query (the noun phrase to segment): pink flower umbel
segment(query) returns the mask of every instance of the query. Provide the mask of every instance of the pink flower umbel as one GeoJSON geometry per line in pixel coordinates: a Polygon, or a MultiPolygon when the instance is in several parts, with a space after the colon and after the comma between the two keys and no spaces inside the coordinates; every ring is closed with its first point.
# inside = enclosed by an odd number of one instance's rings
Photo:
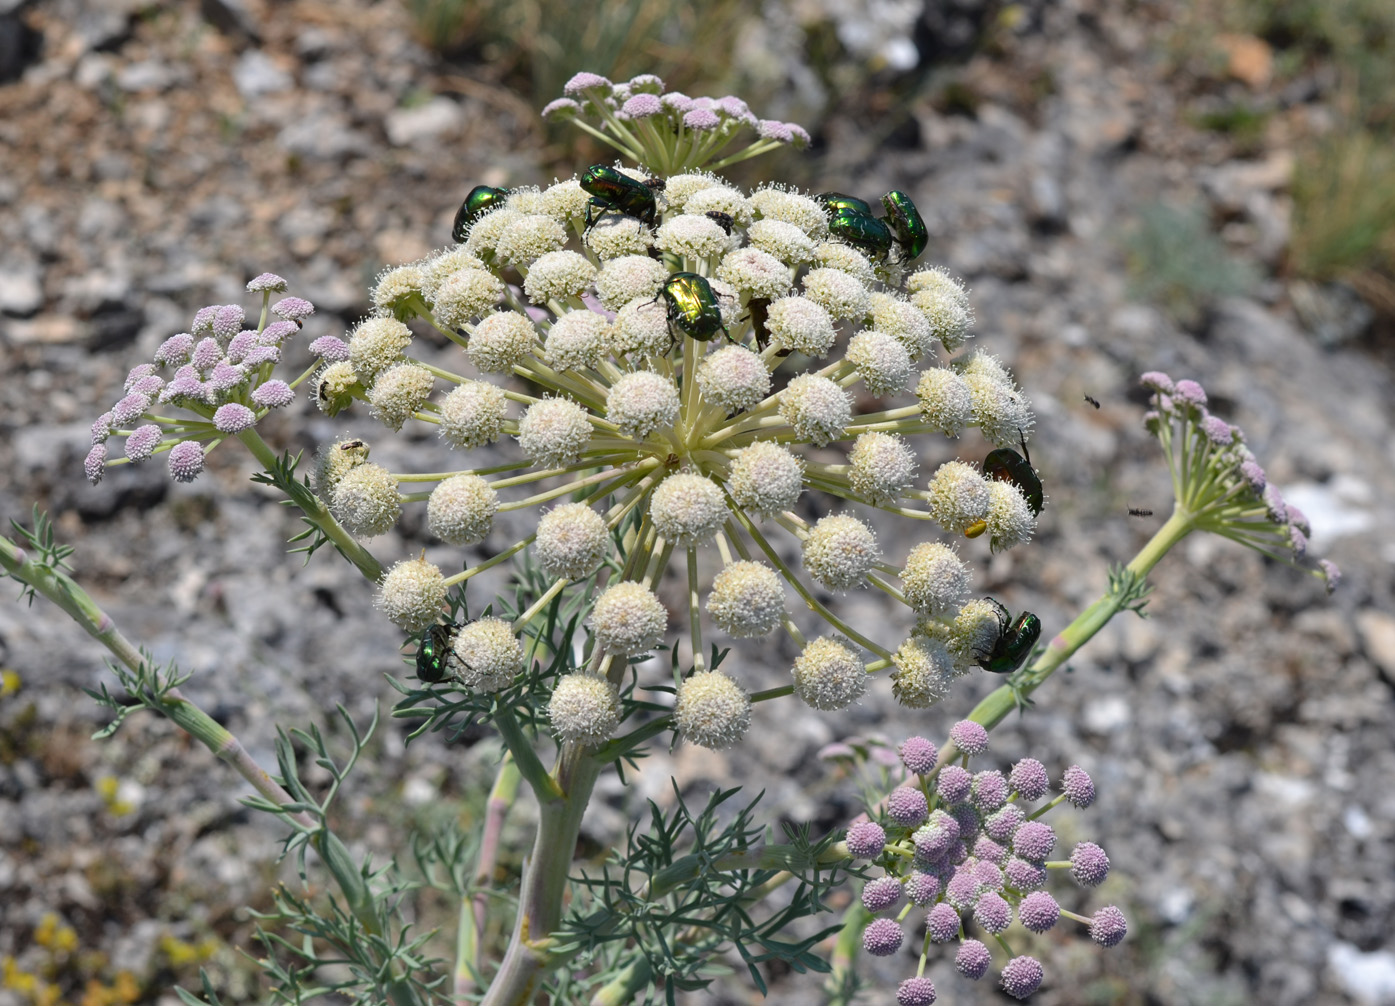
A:
{"type": "MultiPolygon", "coordinates": [[[[1282,562],[1297,566],[1305,555],[1309,530],[1301,512],[1285,505],[1279,489],[1270,482],[1246,444],[1243,431],[1208,412],[1206,391],[1193,380],[1171,381],[1166,374],[1151,371],[1142,377],[1142,384],[1153,391],[1153,410],[1145,415],[1145,427],[1159,439],[1171,470],[1175,499],[1174,519],[1185,521],[1190,529],[1214,532],[1282,562]]],[[[1340,569],[1323,559],[1311,573],[1325,581],[1330,592],[1340,579],[1340,569]]]]}
{"type": "Polygon", "coordinates": [[[810,135],[796,123],[756,119],[744,101],[729,95],[719,99],[689,97],[675,93],[665,94],[663,82],[652,75],[644,75],[619,86],[602,76],[582,71],[569,80],[564,89],[566,95],[543,108],[544,118],[570,121],[624,156],[666,176],[702,169],[716,170],[784,146],[807,147],[810,135]],[[746,146],[731,152],[730,145],[742,132],[751,137],[746,146]]]}
{"type": "Polygon", "coordinates": [[[198,310],[188,332],[171,335],[157,348],[152,362],[133,368],[126,382],[126,394],[93,425],[93,444],[101,444],[112,436],[126,437],[124,458],[93,449],[84,461],[85,475],[96,485],[105,466],[139,463],[167,451],[170,476],[180,482],[192,481],[202,472],[206,455],[224,439],[249,431],[272,409],[287,406],[295,399],[295,387],[311,377],[313,368],[290,382],[271,376],[280,359],[282,342],[300,328],[299,321],[315,312],[311,303],[299,297],[283,297],[272,305],[271,296],[286,290],[286,281],[273,273],[262,273],[246,284],[249,292],[261,295],[261,313],[257,328],[243,328],[247,318],[241,305],[214,305],[198,310]]]}

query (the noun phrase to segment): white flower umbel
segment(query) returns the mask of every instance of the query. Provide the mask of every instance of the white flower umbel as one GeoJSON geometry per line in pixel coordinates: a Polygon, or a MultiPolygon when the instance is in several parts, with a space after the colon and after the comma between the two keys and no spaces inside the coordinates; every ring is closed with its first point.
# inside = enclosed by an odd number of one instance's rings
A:
{"type": "MultiPolygon", "coordinates": [[[[95,425],[85,469],[94,480],[110,463],[137,463],[165,451],[175,478],[193,479],[219,438],[249,438],[260,416],[293,400],[297,383],[311,381],[318,406],[332,416],[360,402],[389,431],[437,427],[436,443],[462,459],[425,473],[397,472],[368,461],[367,442],[341,440],[317,453],[312,485],[350,541],[391,532],[406,506],[426,504],[425,529],[445,547],[486,551],[486,556],[454,575],[436,575],[424,602],[404,603],[396,572],[383,604],[404,627],[428,626],[437,596],[526,549],[553,587],[512,623],[485,619],[456,634],[456,655],[470,670],[452,679],[487,693],[508,687],[517,674],[513,642],[533,616],[576,580],[597,599],[589,624],[597,641],[587,672],[618,686],[623,667],[666,643],[671,622],[686,631],[685,659],[696,674],[712,672],[702,626],[734,640],[787,632],[800,652],[793,688],[817,709],[854,703],[878,672],[896,672],[895,694],[915,706],[934,701],[973,659],[991,628],[967,593],[972,549],[1003,549],[1030,540],[1037,516],[1018,485],[988,479],[978,465],[989,447],[970,444],[967,459],[920,471],[921,437],[979,432],[991,445],[1022,446],[1034,421],[1027,401],[1000,360],[980,351],[945,358],[966,340],[972,316],[964,288],[937,267],[922,268],[902,284],[905,266],[840,242],[818,200],[792,189],[768,185],[750,194],[700,169],[709,135],[750,125],[738,104],[690,107],[686,147],[664,131],[651,101],[615,119],[588,77],[566,114],[595,113],[646,151],[646,170],[615,168],[641,184],[661,170],[652,216],[599,206],[577,177],[540,189],[518,188],[466,227],[462,244],[381,274],[372,294],[375,313],[348,332],[314,341],[315,366],[293,382],[271,378],[282,347],[311,306],[292,297],[267,310],[254,331],[236,305],[208,308],[129,377],[123,395],[95,425]],[[878,639],[878,627],[849,625],[836,611],[840,594],[870,589],[907,608],[917,627],[912,640],[878,639]],[[909,554],[903,568],[882,553],[868,516],[873,509],[922,523],[933,539],[909,554]],[[668,612],[656,587],[673,564],[686,566],[687,612],[668,612]],[[424,326],[459,347],[458,364],[416,341],[424,326]],[[831,629],[807,639],[794,618],[808,610],[831,629]],[[842,501],[834,513],[805,513],[830,494],[842,501]],[[195,413],[189,420],[150,414],[179,407],[195,413]],[[708,591],[705,570],[713,558],[720,567],[708,591]],[[499,539],[529,513],[523,531],[499,539]]],[[[679,696],[685,735],[721,747],[744,731],[750,713],[738,682],[721,674],[679,696]]],[[[567,740],[594,742],[611,728],[564,725],[560,699],[556,729],[567,740]]],[[[608,692],[579,676],[574,687],[604,701],[608,692]]],[[[790,134],[781,124],[762,123],[767,138],[790,134]]]]}
{"type": "MultiPolygon", "coordinates": [[[[586,226],[589,196],[574,178],[541,190],[514,190],[503,207],[477,218],[462,245],[399,275],[392,313],[363,323],[348,342],[347,371],[329,391],[346,401],[365,397],[387,427],[434,423],[444,444],[465,452],[510,437],[522,459],[427,474],[389,474],[363,462],[334,477],[332,503],[358,534],[381,533],[394,523],[400,502],[428,501],[428,530],[448,545],[479,547],[509,511],[537,511],[537,531],[444,581],[449,587],[531,545],[536,562],[558,585],[594,578],[596,651],[588,673],[615,676],[624,663],[660,644],[671,621],[653,591],[672,561],[688,566],[687,654],[695,671],[709,670],[702,640],[703,615],[721,635],[741,640],[785,630],[802,651],[808,643],[785,605],[785,584],[832,629],[797,666],[798,691],[811,706],[847,706],[878,671],[897,670],[896,695],[915,706],[934,702],[975,655],[958,641],[983,626],[955,621],[968,595],[970,553],[958,558],[953,541],[975,539],[994,551],[1030,540],[1036,517],[1017,485],[986,478],[978,464],[990,445],[1021,445],[1031,430],[1032,410],[1002,363],[982,351],[943,361],[967,336],[972,316],[963,286],[935,267],[911,273],[839,241],[818,201],[788,188],[765,187],[748,196],[713,173],[672,173],[654,199],[654,223],[610,209],[598,225],[586,226]],[[876,626],[852,626],[837,615],[838,593],[875,589],[918,619],[914,640],[876,639],[876,626]],[[913,550],[903,569],[884,556],[866,516],[874,509],[927,523],[943,537],[913,550]],[[409,325],[414,316],[460,346],[476,374],[458,373],[413,355],[409,325]],[[976,426],[988,443],[970,457],[921,473],[917,437],[963,434],[976,426]],[[800,516],[808,489],[846,501],[837,512],[800,516]],[[711,547],[723,565],[704,600],[702,556],[711,547]],[[691,280],[671,280],[680,271],[708,280],[694,308],[691,280]],[[392,481],[434,483],[399,498],[392,481]],[[789,565],[783,536],[793,536],[803,561],[789,565]],[[878,413],[868,403],[901,396],[878,413]]],[[[691,740],[717,741],[717,735],[688,724],[691,740]]]]}

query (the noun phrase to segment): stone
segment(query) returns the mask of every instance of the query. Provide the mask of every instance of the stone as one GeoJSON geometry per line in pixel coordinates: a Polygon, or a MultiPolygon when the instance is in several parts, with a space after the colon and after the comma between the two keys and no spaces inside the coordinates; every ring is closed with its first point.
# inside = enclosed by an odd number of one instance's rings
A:
{"type": "Polygon", "coordinates": [[[430,145],[456,134],[463,123],[464,117],[459,105],[450,99],[438,96],[419,106],[394,110],[385,117],[384,125],[389,141],[395,146],[430,145]]]}
{"type": "Polygon", "coordinates": [[[294,78],[277,64],[269,55],[258,49],[249,49],[239,58],[232,71],[234,83],[242,97],[250,101],[263,95],[287,91],[294,86],[294,78]]]}
{"type": "Polygon", "coordinates": [[[44,298],[40,272],[36,266],[0,269],[0,313],[13,317],[23,318],[32,316],[43,306],[44,298]]]}
{"type": "Polygon", "coordinates": [[[1388,679],[1395,679],[1395,617],[1385,612],[1369,609],[1358,611],[1355,617],[1357,630],[1361,640],[1362,646],[1368,656],[1380,669],[1388,679]]]}

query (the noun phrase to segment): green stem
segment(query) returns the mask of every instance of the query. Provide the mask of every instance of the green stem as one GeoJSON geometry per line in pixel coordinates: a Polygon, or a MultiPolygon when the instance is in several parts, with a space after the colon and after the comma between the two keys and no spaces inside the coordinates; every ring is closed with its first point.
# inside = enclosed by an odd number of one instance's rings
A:
{"type": "MultiPolygon", "coordinates": [[[[338,523],[319,498],[297,483],[295,487],[279,486],[303,513],[304,517],[331,541],[343,556],[357,567],[364,577],[375,584],[382,576],[382,567],[376,558],[338,523]]],[[[260,437],[252,427],[237,434],[237,438],[248,449],[268,473],[274,471],[278,463],[277,455],[260,437]]]]}
{"type": "MultiPolygon", "coordinates": [[[[1022,677],[1016,692],[1008,685],[1001,686],[980,702],[968,718],[990,730],[1000,723],[1018,704],[1018,698],[1032,693],[1066,662],[1125,606],[1127,597],[1118,590],[1111,590],[1085,609],[1074,621],[1051,640],[1046,649],[1022,677]]],[[[1165,523],[1126,567],[1126,571],[1142,581],[1162,557],[1195,528],[1194,517],[1178,505],[1165,523]]],[[[958,752],[952,742],[948,742],[940,753],[937,766],[947,764],[958,752]]]]}

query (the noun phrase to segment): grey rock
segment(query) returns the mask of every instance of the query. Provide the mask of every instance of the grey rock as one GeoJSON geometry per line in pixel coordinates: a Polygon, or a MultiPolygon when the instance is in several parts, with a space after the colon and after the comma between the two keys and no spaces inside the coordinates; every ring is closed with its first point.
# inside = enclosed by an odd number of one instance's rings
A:
{"type": "Polygon", "coordinates": [[[463,124],[464,116],[458,104],[450,99],[438,96],[419,106],[394,110],[386,116],[383,124],[389,140],[394,146],[410,146],[434,144],[457,133],[463,124]]]}
{"type": "Polygon", "coordinates": [[[13,317],[28,317],[33,315],[43,306],[44,298],[40,271],[36,265],[26,267],[0,267],[0,313],[13,317]]]}
{"type": "Polygon", "coordinates": [[[1356,613],[1356,624],[1362,645],[1367,655],[1384,673],[1388,679],[1395,679],[1395,617],[1385,612],[1367,609],[1356,613]]]}
{"type": "Polygon", "coordinates": [[[116,74],[115,79],[118,86],[124,91],[133,92],[153,91],[158,92],[166,90],[174,84],[178,75],[166,64],[157,60],[144,60],[123,66],[116,74]]]}
{"type": "Polygon", "coordinates": [[[1395,1002],[1395,953],[1383,950],[1363,953],[1358,947],[1337,940],[1328,948],[1327,964],[1343,988],[1362,1006],[1389,1006],[1395,1002]]]}
{"type": "Polygon", "coordinates": [[[354,156],[364,156],[375,147],[363,133],[350,128],[347,117],[335,111],[305,116],[285,127],[277,134],[277,143],[288,152],[317,159],[331,160],[354,156]]]}
{"type": "Polygon", "coordinates": [[[240,94],[247,100],[253,100],[263,95],[287,91],[294,85],[294,78],[284,70],[266,53],[258,49],[249,49],[240,56],[232,71],[234,82],[240,94]]]}

